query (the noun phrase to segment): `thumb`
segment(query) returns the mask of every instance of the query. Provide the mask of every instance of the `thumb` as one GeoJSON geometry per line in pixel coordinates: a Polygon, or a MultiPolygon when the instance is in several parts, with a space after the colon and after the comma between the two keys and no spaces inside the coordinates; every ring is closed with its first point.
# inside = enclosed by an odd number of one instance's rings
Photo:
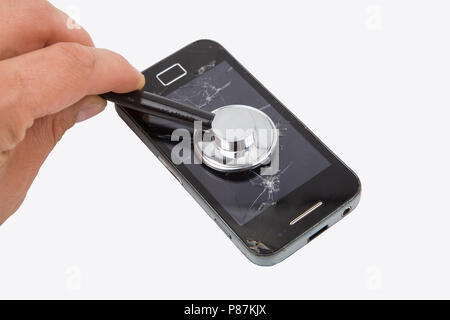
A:
{"type": "Polygon", "coordinates": [[[107,101],[102,98],[98,96],[88,96],[81,101],[78,105],[73,106],[71,111],[71,115],[76,114],[75,122],[81,122],[91,118],[103,111],[107,105],[107,101]]]}
{"type": "Polygon", "coordinates": [[[81,122],[93,117],[98,114],[104,110],[107,104],[106,100],[105,100],[98,96],[88,96],[71,106],[53,115],[52,124],[50,127],[52,131],[52,134],[54,139],[54,143],[58,142],[62,137],[65,132],[69,129],[76,123],[81,122]]]}
{"type": "Polygon", "coordinates": [[[94,116],[103,110],[106,105],[106,101],[98,96],[88,96],[71,106],[57,113],[36,120],[31,128],[28,129],[24,139],[13,149],[8,152],[0,153],[0,177],[1,181],[0,186],[0,195],[7,195],[6,199],[1,199],[0,204],[0,213],[6,213],[6,216],[0,216],[0,224],[17,209],[24,199],[28,189],[36,176],[40,167],[57,142],[62,138],[63,134],[77,122],[83,121],[94,116]]]}

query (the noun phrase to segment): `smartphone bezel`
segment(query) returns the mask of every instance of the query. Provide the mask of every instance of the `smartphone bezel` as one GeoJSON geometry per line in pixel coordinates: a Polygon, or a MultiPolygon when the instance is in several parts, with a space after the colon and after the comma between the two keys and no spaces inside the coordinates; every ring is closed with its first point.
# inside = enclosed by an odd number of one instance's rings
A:
{"type": "Polygon", "coordinates": [[[192,174],[184,165],[176,165],[171,162],[169,154],[164,146],[148,132],[148,126],[142,119],[141,115],[127,110],[126,112],[138,126],[140,131],[140,137],[158,151],[159,155],[179,178],[188,182],[201,197],[220,217],[224,222],[240,239],[243,243],[262,242],[270,249],[263,252],[252,252],[258,255],[270,255],[286,247],[296,239],[305,234],[361,192],[359,178],[338,158],[298,119],[255,78],[229,53],[219,43],[209,40],[199,40],[187,46],[152,66],[144,71],[147,79],[145,90],[162,95],[166,95],[193,79],[191,76],[184,77],[168,85],[161,84],[156,77],[161,71],[174,64],[179,63],[186,69],[188,75],[194,75],[196,70],[214,61],[216,65],[225,60],[248,82],[310,142],[331,164],[328,168],[282,199],[274,206],[268,209],[243,226],[239,225],[224,208],[192,174]],[[323,201],[323,205],[294,225],[290,225],[291,221],[319,201],[323,201]]]}

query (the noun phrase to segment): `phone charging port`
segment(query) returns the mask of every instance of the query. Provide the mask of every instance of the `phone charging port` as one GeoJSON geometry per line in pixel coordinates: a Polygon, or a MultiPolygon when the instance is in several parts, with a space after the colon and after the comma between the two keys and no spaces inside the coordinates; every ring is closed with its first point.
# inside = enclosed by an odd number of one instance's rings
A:
{"type": "Polygon", "coordinates": [[[328,225],[326,225],[311,236],[308,238],[308,242],[312,241],[313,240],[319,236],[321,234],[328,229],[328,225]]]}
{"type": "Polygon", "coordinates": [[[347,208],[343,213],[342,216],[344,217],[350,213],[351,212],[351,208],[347,208]]]}

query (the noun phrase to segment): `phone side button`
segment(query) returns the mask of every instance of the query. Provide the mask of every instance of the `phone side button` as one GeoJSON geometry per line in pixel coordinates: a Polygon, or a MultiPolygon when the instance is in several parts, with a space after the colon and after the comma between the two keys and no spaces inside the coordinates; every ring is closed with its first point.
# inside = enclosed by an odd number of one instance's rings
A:
{"type": "Polygon", "coordinates": [[[158,158],[161,162],[169,171],[178,181],[181,185],[182,183],[182,182],[178,175],[172,167],[160,156],[158,156],[158,158]]]}

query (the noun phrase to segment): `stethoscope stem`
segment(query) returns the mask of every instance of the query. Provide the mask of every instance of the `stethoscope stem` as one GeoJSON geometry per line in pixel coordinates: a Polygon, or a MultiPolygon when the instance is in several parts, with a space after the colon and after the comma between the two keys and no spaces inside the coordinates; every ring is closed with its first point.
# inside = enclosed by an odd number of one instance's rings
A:
{"type": "Polygon", "coordinates": [[[212,169],[223,172],[240,172],[253,169],[267,163],[272,157],[278,144],[278,131],[270,117],[263,112],[250,106],[240,105],[227,105],[210,112],[194,107],[145,91],[137,91],[127,94],[107,93],[100,96],[104,98],[126,108],[138,111],[151,116],[155,116],[155,120],[159,118],[178,124],[182,123],[193,128],[193,142],[195,154],[204,164],[212,169]],[[211,133],[210,139],[205,140],[204,131],[207,130],[211,133]],[[194,122],[202,122],[202,127],[196,126],[194,122]]]}
{"type": "Polygon", "coordinates": [[[123,107],[176,122],[182,122],[193,126],[195,122],[202,122],[202,126],[204,130],[210,129],[215,116],[215,114],[204,110],[181,103],[156,94],[145,91],[137,91],[127,94],[119,94],[111,92],[100,95],[105,99],[115,103],[123,107]]]}

